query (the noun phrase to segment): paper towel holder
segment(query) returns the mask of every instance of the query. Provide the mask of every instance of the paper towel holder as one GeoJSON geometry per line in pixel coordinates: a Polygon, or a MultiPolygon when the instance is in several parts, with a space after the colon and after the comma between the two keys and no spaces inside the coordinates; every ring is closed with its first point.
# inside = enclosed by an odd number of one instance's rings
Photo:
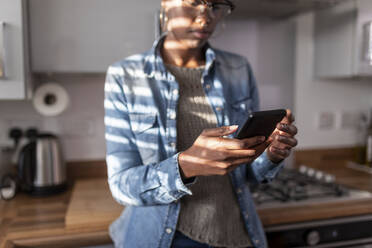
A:
{"type": "Polygon", "coordinates": [[[66,110],[69,105],[70,100],[67,91],[59,84],[55,82],[49,82],[43,84],[36,89],[33,99],[33,104],[36,111],[45,116],[55,116],[59,115],[66,110]]]}

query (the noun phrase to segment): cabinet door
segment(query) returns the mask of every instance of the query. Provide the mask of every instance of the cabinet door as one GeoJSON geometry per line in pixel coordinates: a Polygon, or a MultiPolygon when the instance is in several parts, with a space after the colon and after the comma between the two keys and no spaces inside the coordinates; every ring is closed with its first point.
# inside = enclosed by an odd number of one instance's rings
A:
{"type": "Polygon", "coordinates": [[[354,1],[349,1],[328,9],[318,11],[315,13],[314,24],[314,71],[316,77],[350,77],[355,75],[355,46],[356,40],[355,33],[357,14],[357,10],[354,1]]]}
{"type": "Polygon", "coordinates": [[[146,51],[150,48],[154,40],[155,27],[154,20],[155,14],[160,7],[160,1],[146,0],[127,1],[121,0],[30,0],[30,24],[32,59],[31,58],[32,72],[57,72],[98,73],[105,72],[109,65],[129,55],[146,51]]]}
{"type": "Polygon", "coordinates": [[[2,77],[0,77],[0,99],[24,99],[26,96],[28,75],[24,72],[28,71],[27,43],[25,19],[26,9],[26,1],[22,0],[0,0],[0,22],[2,22],[2,30],[0,31],[1,67],[2,67],[1,71],[2,77]]]}
{"type": "Polygon", "coordinates": [[[355,65],[358,75],[367,76],[372,76],[372,66],[371,61],[366,60],[367,49],[367,45],[372,46],[367,41],[371,39],[367,35],[366,28],[366,24],[372,22],[372,0],[358,0],[357,3],[358,11],[358,15],[356,31],[357,44],[354,58],[356,62],[355,65]]]}

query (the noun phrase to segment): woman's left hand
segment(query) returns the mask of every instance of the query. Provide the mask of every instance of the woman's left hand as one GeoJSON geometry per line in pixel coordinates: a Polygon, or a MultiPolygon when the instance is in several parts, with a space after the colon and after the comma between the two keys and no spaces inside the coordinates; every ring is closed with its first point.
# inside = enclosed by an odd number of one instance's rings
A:
{"type": "Polygon", "coordinates": [[[298,143],[295,137],[298,131],[296,126],[293,125],[294,117],[289,109],[287,109],[287,114],[279,124],[278,122],[276,129],[271,136],[272,141],[270,145],[268,146],[267,151],[268,158],[274,163],[278,163],[280,162],[289,156],[293,147],[297,146],[298,143]]]}

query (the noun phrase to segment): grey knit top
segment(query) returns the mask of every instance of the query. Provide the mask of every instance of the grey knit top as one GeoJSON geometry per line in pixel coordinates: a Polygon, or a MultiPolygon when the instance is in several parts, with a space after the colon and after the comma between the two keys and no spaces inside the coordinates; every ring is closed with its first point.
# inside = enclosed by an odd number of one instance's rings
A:
{"type": "MultiPolygon", "coordinates": [[[[178,222],[177,229],[185,235],[196,241],[217,247],[226,247],[231,248],[250,247],[251,243],[242,218],[234,191],[228,175],[224,176],[218,176],[198,177],[197,182],[190,187],[192,194],[191,196],[186,196],[181,199],[181,209],[178,222]]],[[[179,90],[180,94],[177,109],[177,151],[183,151],[190,147],[196,139],[205,128],[213,128],[217,126],[217,121],[216,116],[211,106],[206,97],[201,82],[201,78],[205,67],[201,67],[193,69],[166,65],[167,69],[174,75],[179,85],[179,90]]]]}

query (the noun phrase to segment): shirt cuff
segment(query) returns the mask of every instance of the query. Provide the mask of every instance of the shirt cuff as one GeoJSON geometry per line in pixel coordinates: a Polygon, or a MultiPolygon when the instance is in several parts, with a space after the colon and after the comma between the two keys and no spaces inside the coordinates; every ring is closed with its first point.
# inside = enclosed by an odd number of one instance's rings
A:
{"type": "Polygon", "coordinates": [[[252,168],[256,175],[256,177],[258,181],[263,183],[267,183],[273,180],[277,174],[282,168],[284,165],[284,160],[279,163],[273,163],[268,157],[266,149],[265,152],[253,162],[253,168],[252,168]]]}
{"type": "Polygon", "coordinates": [[[175,174],[176,182],[176,186],[178,189],[177,199],[178,198],[184,196],[185,194],[192,195],[192,193],[190,189],[188,188],[192,185],[197,181],[197,178],[195,177],[187,178],[183,178],[180,166],[178,160],[179,154],[181,153],[176,153],[178,154],[174,155],[175,161],[176,162],[175,167],[176,169],[175,174]]]}

